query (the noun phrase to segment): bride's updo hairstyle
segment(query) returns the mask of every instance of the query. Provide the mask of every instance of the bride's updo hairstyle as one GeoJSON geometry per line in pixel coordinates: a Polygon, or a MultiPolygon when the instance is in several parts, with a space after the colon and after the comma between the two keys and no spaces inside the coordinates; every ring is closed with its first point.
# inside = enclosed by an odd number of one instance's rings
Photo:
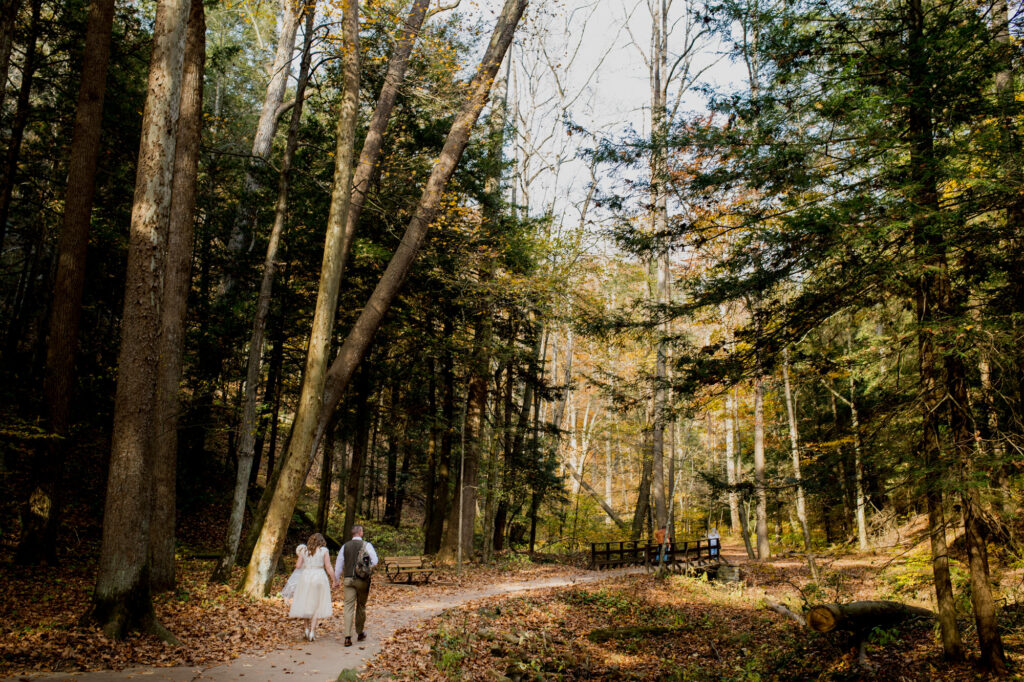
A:
{"type": "Polygon", "coordinates": [[[306,545],[309,556],[313,556],[322,547],[326,546],[325,538],[319,533],[313,533],[308,539],[306,545]]]}

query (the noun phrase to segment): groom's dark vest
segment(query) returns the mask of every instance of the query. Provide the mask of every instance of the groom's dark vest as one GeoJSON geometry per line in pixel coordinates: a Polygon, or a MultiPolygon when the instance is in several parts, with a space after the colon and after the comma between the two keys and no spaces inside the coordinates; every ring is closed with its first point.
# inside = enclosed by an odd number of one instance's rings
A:
{"type": "Polygon", "coordinates": [[[360,550],[364,544],[364,540],[355,538],[343,544],[342,551],[344,559],[343,574],[342,578],[355,578],[354,569],[357,557],[360,550]]]}

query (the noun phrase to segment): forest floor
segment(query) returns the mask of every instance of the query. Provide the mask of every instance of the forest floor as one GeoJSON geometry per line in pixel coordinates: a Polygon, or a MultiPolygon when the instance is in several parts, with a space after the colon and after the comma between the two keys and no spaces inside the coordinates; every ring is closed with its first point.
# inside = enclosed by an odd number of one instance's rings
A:
{"type": "MultiPolygon", "coordinates": [[[[912,548],[818,558],[822,581],[814,587],[802,556],[782,556],[766,562],[748,562],[741,547],[725,547],[726,558],[742,567],[742,581],[726,584],[697,577],[638,575],[514,596],[478,600],[398,632],[363,672],[363,679],[446,680],[607,680],[640,679],[702,680],[968,680],[980,678],[971,661],[956,665],[944,663],[932,624],[920,622],[872,631],[867,649],[870,669],[858,667],[856,642],[844,635],[819,635],[765,608],[767,601],[787,603],[797,612],[803,603],[885,598],[929,607],[927,567],[912,548]]],[[[1000,619],[1007,651],[1018,674],[1024,658],[1024,618],[1015,606],[1006,606],[1000,619]]],[[[974,651],[976,643],[965,603],[961,623],[966,646],[974,651]]]]}
{"type": "MultiPolygon", "coordinates": [[[[411,680],[640,679],[716,680],[799,679],[967,680],[977,678],[970,663],[950,667],[941,661],[935,633],[928,623],[874,631],[867,651],[874,671],[857,668],[855,643],[842,636],[820,636],[764,608],[766,601],[787,603],[796,612],[806,603],[886,598],[931,607],[930,565],[927,552],[914,542],[870,553],[843,552],[817,558],[822,580],[815,586],[802,556],[784,554],[765,562],[748,562],[741,548],[727,545],[722,554],[743,569],[741,582],[727,583],[675,576],[660,580],[641,571],[628,576],[556,563],[531,563],[521,554],[504,554],[493,567],[471,566],[462,576],[443,570],[428,585],[396,585],[375,579],[368,608],[368,640],[348,649],[341,646],[341,592],[336,593],[335,616],[321,625],[317,643],[303,643],[300,625],[286,617],[287,607],[281,599],[253,600],[207,580],[214,562],[196,558],[180,560],[177,590],[156,597],[157,617],[181,639],[182,646],[172,647],[149,636],[134,636],[123,642],[110,642],[97,629],[78,623],[88,607],[96,566],[87,559],[43,571],[4,565],[0,598],[0,678],[23,680],[196,680],[277,680],[291,676],[333,681],[345,669],[357,669],[364,679],[394,678],[411,680]]],[[[994,573],[1003,607],[1001,622],[1006,647],[1016,667],[1024,660],[1023,577],[1008,560],[994,573]]],[[[965,595],[962,626],[969,649],[975,644],[965,595]]],[[[958,594],[966,595],[966,575],[956,561],[952,571],[958,594]]],[[[82,556],[95,556],[93,548],[82,546],[82,556]]],[[[279,589],[287,575],[280,574],[273,587],[279,589]]]]}
{"type": "MultiPolygon", "coordinates": [[[[394,631],[472,599],[606,578],[603,574],[557,564],[470,567],[460,576],[450,569],[437,572],[429,584],[389,584],[384,578],[375,579],[368,602],[367,641],[349,649],[342,647],[341,590],[335,592],[334,616],[319,625],[317,642],[304,643],[299,622],[287,618],[287,604],[280,598],[254,600],[208,580],[213,561],[194,560],[179,562],[179,587],[172,593],[155,596],[157,618],[183,642],[176,648],[147,635],[135,635],[122,642],[107,641],[98,629],[78,623],[89,604],[93,572],[88,568],[41,580],[37,570],[8,569],[0,599],[0,612],[6,615],[0,626],[0,676],[16,679],[69,680],[73,679],[114,680],[138,678],[183,680],[200,679],[274,679],[285,674],[334,680],[342,668],[359,668],[394,631]],[[99,671],[124,670],[124,674],[87,673],[99,671]]],[[[286,575],[275,578],[274,593],[282,586],[286,575]]]]}

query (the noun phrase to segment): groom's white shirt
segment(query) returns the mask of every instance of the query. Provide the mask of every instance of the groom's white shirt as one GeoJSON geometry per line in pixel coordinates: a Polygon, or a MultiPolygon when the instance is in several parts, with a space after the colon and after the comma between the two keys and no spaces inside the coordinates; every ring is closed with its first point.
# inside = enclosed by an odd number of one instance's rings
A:
{"type": "MultiPolygon", "coordinates": [[[[338,553],[335,566],[335,576],[338,581],[342,580],[344,564],[344,552],[342,548],[338,553]]],[[[370,564],[371,568],[378,564],[378,556],[372,544],[368,541],[362,540],[365,544],[367,553],[370,558],[370,564]]],[[[353,536],[352,539],[363,539],[358,536],[353,536]]]]}

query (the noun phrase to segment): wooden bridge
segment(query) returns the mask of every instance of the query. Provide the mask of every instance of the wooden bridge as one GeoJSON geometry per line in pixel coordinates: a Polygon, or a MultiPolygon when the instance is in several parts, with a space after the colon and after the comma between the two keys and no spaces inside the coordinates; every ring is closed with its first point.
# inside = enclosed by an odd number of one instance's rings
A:
{"type": "Polygon", "coordinates": [[[662,545],[648,542],[628,541],[597,543],[591,543],[591,569],[615,568],[633,566],[645,566],[654,567],[659,564],[659,559],[670,571],[687,572],[698,569],[716,568],[722,561],[719,538],[702,539],[665,543],[663,556],[659,556],[662,550],[662,545]]]}

